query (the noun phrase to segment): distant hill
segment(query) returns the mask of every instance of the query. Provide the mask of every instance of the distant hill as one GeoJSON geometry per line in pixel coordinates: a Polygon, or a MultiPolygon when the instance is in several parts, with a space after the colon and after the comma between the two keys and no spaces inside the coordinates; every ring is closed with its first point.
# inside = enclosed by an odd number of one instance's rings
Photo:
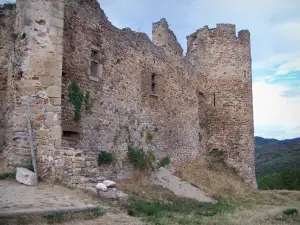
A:
{"type": "Polygon", "coordinates": [[[281,172],[285,168],[289,166],[295,166],[300,168],[300,136],[299,138],[283,140],[271,139],[267,139],[260,137],[255,137],[256,161],[256,174],[258,178],[266,174],[271,173],[281,172]]]}

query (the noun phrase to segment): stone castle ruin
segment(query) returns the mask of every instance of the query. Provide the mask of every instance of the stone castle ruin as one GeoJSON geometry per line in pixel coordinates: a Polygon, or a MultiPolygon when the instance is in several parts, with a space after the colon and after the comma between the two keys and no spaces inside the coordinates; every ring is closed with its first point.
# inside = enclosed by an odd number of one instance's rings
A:
{"type": "Polygon", "coordinates": [[[170,156],[172,169],[186,164],[202,154],[217,150],[222,151],[227,165],[235,170],[244,181],[251,186],[256,187],[254,156],[254,142],[250,37],[249,30],[240,30],[236,36],[235,24],[217,24],[216,28],[211,29],[206,26],[187,37],[188,49],[185,57],[183,50],[164,18],[153,24],[152,42],[145,33],[135,32],[128,28],[118,29],[110,23],[96,0],[17,0],[16,4],[6,4],[0,7],[0,154],[3,154],[5,170],[10,171],[17,167],[31,163],[31,157],[28,130],[27,97],[32,95],[35,99],[30,105],[34,146],[37,157],[39,176],[46,177],[58,173],[65,182],[76,184],[87,182],[98,176],[106,176],[116,180],[131,177],[133,169],[127,158],[128,144],[154,153],[157,158],[170,156]],[[80,119],[74,120],[74,105],[70,103],[70,86],[75,83],[79,86],[83,97],[83,105],[79,107],[80,119]],[[117,158],[113,165],[98,166],[97,159],[99,151],[114,152],[117,158]]]}

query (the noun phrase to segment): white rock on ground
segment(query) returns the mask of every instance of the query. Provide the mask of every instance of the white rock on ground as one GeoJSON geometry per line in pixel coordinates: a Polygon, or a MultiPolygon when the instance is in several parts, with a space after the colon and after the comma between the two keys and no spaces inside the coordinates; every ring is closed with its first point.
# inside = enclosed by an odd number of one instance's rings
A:
{"type": "Polygon", "coordinates": [[[37,185],[37,177],[35,173],[25,168],[17,168],[16,176],[16,180],[21,183],[26,185],[33,186],[37,185]]]}
{"type": "Polygon", "coordinates": [[[112,188],[116,187],[116,182],[109,180],[104,180],[103,182],[108,188],[112,188]]]}
{"type": "Polygon", "coordinates": [[[175,176],[168,170],[162,167],[163,168],[158,169],[155,174],[151,177],[152,183],[156,184],[168,189],[178,196],[183,197],[189,198],[197,200],[201,202],[207,202],[216,203],[217,201],[211,198],[206,196],[201,190],[193,186],[187,182],[183,181],[179,178],[175,176]]]}
{"type": "Polygon", "coordinates": [[[98,183],[96,186],[96,188],[104,192],[106,192],[108,188],[107,187],[104,183],[98,183]]]}

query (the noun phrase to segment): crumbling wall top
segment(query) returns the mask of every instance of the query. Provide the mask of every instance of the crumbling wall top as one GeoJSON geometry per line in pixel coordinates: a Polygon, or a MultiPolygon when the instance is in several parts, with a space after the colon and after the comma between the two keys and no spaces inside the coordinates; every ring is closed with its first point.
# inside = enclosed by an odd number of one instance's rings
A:
{"type": "Polygon", "coordinates": [[[229,24],[219,23],[221,24],[217,24],[216,27],[217,32],[228,33],[226,34],[234,35],[235,37],[236,33],[236,26],[233,24],[229,24]]]}
{"type": "Polygon", "coordinates": [[[173,31],[169,29],[169,26],[165,18],[161,18],[160,21],[153,23],[152,36],[152,40],[155,45],[159,46],[164,48],[167,53],[178,56],[183,56],[183,49],[177,40],[177,39],[173,31]]]}
{"type": "Polygon", "coordinates": [[[154,22],[153,25],[153,29],[157,29],[159,26],[169,29],[169,26],[167,20],[165,18],[161,18],[158,22],[154,22]]]}

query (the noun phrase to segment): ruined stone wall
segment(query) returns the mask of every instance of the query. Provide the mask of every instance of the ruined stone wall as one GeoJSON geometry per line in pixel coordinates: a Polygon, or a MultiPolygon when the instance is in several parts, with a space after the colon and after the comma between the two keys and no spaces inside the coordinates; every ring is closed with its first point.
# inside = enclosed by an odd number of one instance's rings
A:
{"type": "Polygon", "coordinates": [[[9,107],[8,90],[12,87],[8,87],[9,70],[11,62],[10,58],[11,54],[14,50],[14,42],[15,38],[14,33],[14,25],[16,14],[16,9],[14,4],[6,4],[4,5],[0,5],[0,154],[2,154],[7,143],[7,137],[6,132],[7,134],[8,125],[7,120],[9,112],[9,107]]]}
{"type": "MultiPolygon", "coordinates": [[[[81,176],[91,176],[93,171],[99,170],[102,176],[112,176],[116,179],[128,177],[132,171],[126,157],[129,142],[133,142],[134,147],[153,151],[158,158],[170,155],[173,163],[178,165],[188,162],[200,153],[198,111],[198,101],[196,87],[196,77],[190,64],[186,62],[179,56],[172,56],[166,53],[163,47],[157,46],[150,41],[146,34],[133,32],[128,28],[120,30],[111,25],[95,0],[86,1],[72,0],[66,1],[65,18],[62,105],[62,126],[64,131],[63,144],[78,149],[89,149],[82,152],[81,164],[77,170],[81,176]],[[68,89],[71,81],[76,81],[83,92],[89,91],[94,101],[92,108],[88,110],[82,107],[82,117],[80,121],[74,121],[74,108],[68,101],[68,89]],[[98,79],[90,78],[89,69],[89,62],[93,46],[99,49],[101,69],[98,79]],[[115,152],[117,156],[117,162],[113,166],[97,166],[97,155],[99,151],[115,152]],[[152,74],[155,74],[155,92],[152,91],[152,74]]],[[[154,30],[158,29],[155,25],[154,30]]]]}
{"type": "Polygon", "coordinates": [[[164,18],[159,21],[153,24],[152,36],[152,40],[155,45],[163,47],[166,52],[167,53],[176,56],[183,56],[183,50],[179,43],[178,42],[176,37],[174,33],[169,28],[169,26],[166,20],[164,18]]]}
{"type": "Polygon", "coordinates": [[[55,1],[31,0],[17,0],[17,14],[15,28],[16,37],[15,52],[13,57],[14,65],[10,75],[11,79],[9,82],[15,87],[12,91],[13,107],[11,114],[11,129],[13,133],[6,153],[5,153],[8,170],[12,170],[17,166],[27,165],[31,163],[31,159],[28,130],[28,123],[26,99],[28,97],[35,97],[30,107],[31,111],[34,150],[36,151],[39,169],[39,176],[45,176],[53,166],[53,155],[56,149],[60,147],[61,143],[61,129],[60,125],[61,107],[61,88],[63,40],[63,27],[64,5],[63,0],[55,1]]]}
{"type": "Polygon", "coordinates": [[[0,125],[4,124],[7,142],[5,154],[8,171],[12,170],[17,166],[30,164],[31,160],[26,112],[26,97],[33,96],[34,100],[31,105],[34,146],[37,154],[40,178],[53,173],[62,176],[64,181],[75,184],[89,182],[102,176],[114,179],[131,177],[133,170],[126,155],[129,145],[153,152],[157,158],[171,156],[172,168],[188,163],[201,153],[217,149],[225,154],[225,162],[231,167],[250,185],[255,187],[254,151],[251,72],[250,35],[248,31],[240,31],[237,38],[234,24],[218,24],[216,29],[210,29],[206,26],[188,37],[188,52],[186,57],[182,57],[183,51],[165,19],[153,24],[153,42],[143,33],[134,32],[128,28],[119,30],[110,23],[96,0],[59,0],[55,1],[35,0],[18,0],[16,6],[15,30],[13,35],[13,14],[8,14],[9,9],[0,8],[0,24],[10,29],[1,30],[0,45],[0,103],[4,103],[0,111],[0,125]],[[84,102],[81,108],[81,120],[74,121],[74,107],[69,100],[69,86],[74,81],[78,84],[84,96],[90,93],[90,101],[84,102]],[[118,158],[114,164],[106,166],[97,166],[97,156],[100,151],[114,152],[118,158]],[[9,51],[8,61],[5,59],[9,51]]]}
{"type": "Polygon", "coordinates": [[[208,151],[215,149],[222,150],[225,154],[225,160],[229,166],[235,168],[238,173],[246,182],[252,186],[256,187],[254,157],[254,136],[253,119],[252,86],[251,57],[250,48],[250,36],[249,31],[244,30],[239,32],[237,37],[236,35],[235,26],[230,24],[218,24],[215,29],[210,29],[206,26],[188,37],[188,51],[187,56],[191,63],[198,68],[198,72],[200,89],[204,94],[208,108],[206,112],[205,130],[208,138],[206,146],[208,151]]]}

